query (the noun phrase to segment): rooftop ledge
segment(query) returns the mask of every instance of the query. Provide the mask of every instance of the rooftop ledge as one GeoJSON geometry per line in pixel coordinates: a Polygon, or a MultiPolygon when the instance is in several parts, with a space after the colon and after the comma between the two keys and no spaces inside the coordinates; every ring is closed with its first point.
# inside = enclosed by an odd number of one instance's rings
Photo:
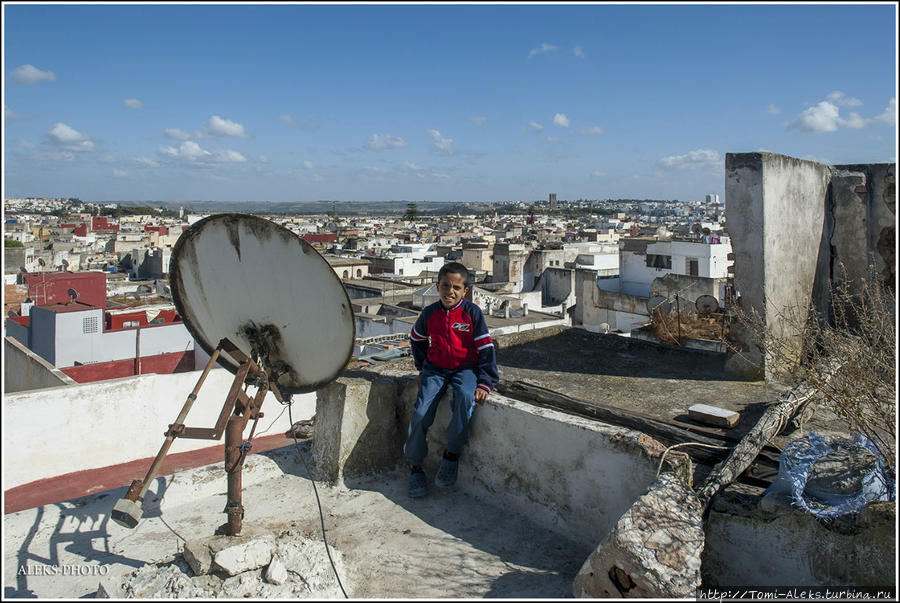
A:
{"type": "MultiPolygon", "coordinates": [[[[426,499],[408,500],[401,448],[416,392],[415,373],[408,358],[368,368],[355,362],[339,379],[318,391],[314,439],[303,445],[322,498],[327,532],[345,587],[351,597],[564,597],[572,595],[572,582],[588,555],[654,480],[665,445],[641,430],[562,411],[559,400],[522,401],[494,391],[485,405],[478,407],[455,490],[441,491],[433,487],[426,499]]],[[[294,446],[248,457],[244,480],[245,526],[308,545],[307,566],[295,568],[312,592],[292,573],[280,592],[260,579],[262,569],[246,579],[194,578],[181,557],[184,542],[209,536],[224,520],[225,477],[220,463],[158,479],[156,489],[146,498],[144,519],[133,532],[108,521],[108,513],[126,487],[5,515],[5,587],[7,596],[87,596],[102,588],[110,596],[166,596],[166,589],[190,581],[198,590],[180,591],[182,598],[224,591],[229,596],[338,596],[322,544],[312,487],[294,446]],[[96,567],[94,575],[59,578],[23,573],[22,567],[70,566],[96,567]],[[148,562],[162,562],[157,567],[135,570],[148,562]]],[[[714,356],[577,330],[554,328],[497,338],[501,375],[511,395],[524,396],[513,385],[572,399],[592,401],[670,425],[698,401],[742,411],[737,433],[753,424],[765,403],[777,398],[778,391],[759,384],[723,380],[714,356]]],[[[714,503],[708,518],[702,570],[704,585],[775,585],[894,584],[894,504],[880,506],[849,527],[823,526],[794,508],[758,508],[762,487],[744,483],[728,488],[714,503]]],[[[426,472],[433,480],[448,414],[444,403],[431,430],[426,472]]],[[[664,467],[690,478],[686,454],[672,450],[664,467]]]]}

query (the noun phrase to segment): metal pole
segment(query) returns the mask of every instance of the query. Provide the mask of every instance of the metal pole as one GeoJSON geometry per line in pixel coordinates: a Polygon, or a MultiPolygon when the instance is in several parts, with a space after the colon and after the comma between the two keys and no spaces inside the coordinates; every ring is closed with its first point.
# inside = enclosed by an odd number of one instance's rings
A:
{"type": "Polygon", "coordinates": [[[137,524],[141,515],[140,505],[159,469],[171,445],[180,432],[184,421],[193,404],[200,389],[207,376],[214,365],[220,353],[220,349],[216,348],[193,390],[188,396],[175,422],[166,433],[166,438],[143,480],[134,480],[123,498],[118,502],[111,515],[112,519],[124,527],[134,528],[137,524]]]}
{"type": "Polygon", "coordinates": [[[676,293],[676,311],[678,322],[678,344],[680,347],[682,338],[681,331],[681,323],[680,308],[679,297],[676,293]]]}
{"type": "Polygon", "coordinates": [[[227,501],[225,511],[228,517],[225,527],[225,534],[229,536],[237,536],[241,534],[244,511],[242,504],[242,469],[243,459],[241,451],[243,419],[238,415],[234,414],[228,420],[225,433],[225,467],[227,474],[227,501]]]}

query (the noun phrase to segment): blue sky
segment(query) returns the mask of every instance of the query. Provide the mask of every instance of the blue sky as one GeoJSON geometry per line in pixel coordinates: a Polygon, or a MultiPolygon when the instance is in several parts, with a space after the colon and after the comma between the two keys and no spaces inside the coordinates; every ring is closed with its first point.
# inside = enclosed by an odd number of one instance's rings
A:
{"type": "Polygon", "coordinates": [[[701,199],[708,193],[724,194],[724,154],[764,150],[829,163],[896,162],[896,8],[895,4],[550,5],[286,5],[80,5],[4,3],[4,196],[75,196],[85,200],[206,200],[239,201],[390,200],[489,201],[580,198],[701,199]]]}

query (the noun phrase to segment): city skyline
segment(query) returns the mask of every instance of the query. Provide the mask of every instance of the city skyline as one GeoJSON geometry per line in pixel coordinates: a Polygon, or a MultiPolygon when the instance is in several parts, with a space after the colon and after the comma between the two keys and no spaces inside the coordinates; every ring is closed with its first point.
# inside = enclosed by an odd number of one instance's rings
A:
{"type": "Polygon", "coordinates": [[[476,202],[547,198],[554,191],[560,199],[599,198],[702,199],[710,192],[724,198],[724,159],[727,152],[769,151],[830,164],[896,162],[896,5],[885,3],[841,5],[314,5],[47,5],[4,3],[4,197],[78,197],[84,200],[355,201],[419,200],[476,202]],[[852,22],[866,29],[865,39],[846,33],[852,22]]]}

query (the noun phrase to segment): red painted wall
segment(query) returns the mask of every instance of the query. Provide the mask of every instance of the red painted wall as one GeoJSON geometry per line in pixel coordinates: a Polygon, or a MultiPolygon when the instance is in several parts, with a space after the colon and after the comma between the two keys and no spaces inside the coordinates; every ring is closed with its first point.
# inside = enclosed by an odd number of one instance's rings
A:
{"type": "MultiPolygon", "coordinates": [[[[78,383],[87,383],[136,375],[136,361],[132,359],[123,360],[61,368],[59,369],[78,383]]],[[[140,358],[140,374],[169,374],[194,371],[194,351],[190,351],[164,354],[140,358]]]]}
{"type": "Polygon", "coordinates": [[[305,240],[310,243],[329,243],[336,242],[337,238],[337,233],[327,233],[325,234],[307,234],[302,237],[305,240]]]}
{"type": "MultiPolygon", "coordinates": [[[[106,314],[106,331],[111,330],[126,329],[123,323],[128,322],[139,321],[142,328],[155,325],[150,325],[145,310],[131,313],[123,313],[114,315],[110,314],[106,314]]],[[[167,325],[173,322],[180,321],[180,318],[174,310],[163,310],[153,319],[162,318],[167,325]]],[[[126,327],[129,329],[137,327],[126,327]]]]}
{"type": "Polygon", "coordinates": [[[67,290],[72,287],[78,294],[77,301],[103,308],[106,306],[106,274],[99,272],[40,272],[25,274],[25,283],[28,287],[28,295],[36,305],[41,306],[71,301],[67,290]]]}
{"type": "Polygon", "coordinates": [[[80,236],[82,237],[87,236],[87,226],[84,222],[82,224],[74,229],[73,234],[76,236],[80,236]]]}
{"type": "Polygon", "coordinates": [[[155,231],[161,236],[165,236],[168,230],[166,226],[157,226],[145,225],[144,229],[146,233],[147,232],[151,232],[155,231]]]}

